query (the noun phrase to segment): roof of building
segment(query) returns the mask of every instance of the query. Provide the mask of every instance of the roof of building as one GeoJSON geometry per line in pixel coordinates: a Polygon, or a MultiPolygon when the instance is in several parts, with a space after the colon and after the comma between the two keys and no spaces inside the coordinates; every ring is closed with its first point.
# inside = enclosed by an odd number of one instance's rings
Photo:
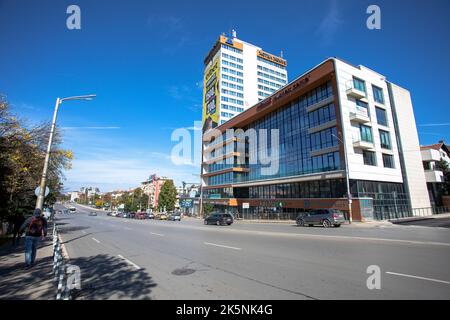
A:
{"type": "Polygon", "coordinates": [[[438,151],[440,150],[444,150],[450,157],[450,149],[448,145],[443,141],[440,141],[439,143],[423,146],[420,147],[421,150],[426,150],[433,149],[438,151]]]}

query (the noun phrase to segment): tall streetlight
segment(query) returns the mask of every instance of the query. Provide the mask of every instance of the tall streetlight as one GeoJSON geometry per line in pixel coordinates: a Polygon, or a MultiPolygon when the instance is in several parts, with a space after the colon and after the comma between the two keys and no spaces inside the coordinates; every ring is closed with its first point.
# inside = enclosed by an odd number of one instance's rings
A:
{"type": "Polygon", "coordinates": [[[348,161],[346,151],[346,144],[338,137],[334,134],[331,135],[333,136],[341,142],[344,148],[345,158],[344,156],[345,162],[346,172],[346,176],[347,196],[348,204],[349,218],[349,222],[351,225],[352,221],[352,204],[350,187],[349,170],[348,161]]]}
{"type": "Polygon", "coordinates": [[[97,96],[94,94],[90,94],[92,95],[75,96],[63,98],[57,98],[56,101],[49,139],[45,158],[43,171],[40,184],[40,188],[36,203],[36,208],[43,210],[42,209],[43,205],[45,196],[45,192],[47,179],[47,174],[50,155],[53,138],[55,130],[58,111],[59,107],[64,101],[77,100],[89,101],[94,99],[97,96]]]}

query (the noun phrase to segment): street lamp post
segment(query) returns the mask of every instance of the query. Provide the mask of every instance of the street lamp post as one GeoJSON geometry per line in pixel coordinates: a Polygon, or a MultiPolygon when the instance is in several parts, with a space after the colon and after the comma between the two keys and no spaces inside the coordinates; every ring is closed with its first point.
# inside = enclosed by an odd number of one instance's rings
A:
{"type": "MultiPolygon", "coordinates": [[[[347,198],[348,202],[349,222],[351,225],[352,221],[352,203],[350,187],[349,171],[349,167],[348,162],[347,155],[346,153],[344,157],[345,161],[346,172],[345,176],[346,176],[347,198]]],[[[332,134],[332,136],[333,136],[341,142],[344,148],[344,153],[346,149],[346,146],[344,142],[338,137],[336,135],[332,134]]]]}
{"type": "Polygon", "coordinates": [[[59,98],[59,96],[56,100],[53,118],[51,128],[48,144],[45,157],[43,170],[41,178],[39,194],[37,198],[36,204],[36,208],[42,210],[43,205],[45,196],[45,192],[47,180],[47,175],[50,157],[51,148],[53,140],[55,130],[58,111],[59,107],[64,101],[75,100],[90,100],[94,99],[96,95],[87,95],[83,96],[76,96],[64,98],[59,98]]]}

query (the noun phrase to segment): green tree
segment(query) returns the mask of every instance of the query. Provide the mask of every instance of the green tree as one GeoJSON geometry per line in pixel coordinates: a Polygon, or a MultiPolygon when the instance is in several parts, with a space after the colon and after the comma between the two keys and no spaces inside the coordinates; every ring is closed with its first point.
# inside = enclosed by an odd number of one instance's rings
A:
{"type": "MultiPolygon", "coordinates": [[[[11,214],[18,212],[29,213],[33,208],[36,200],[34,189],[39,185],[50,129],[50,123],[45,123],[31,126],[11,114],[8,102],[0,95],[0,220],[11,214]]],[[[62,139],[60,130],[56,128],[48,171],[47,184],[51,192],[46,199],[47,206],[54,203],[62,190],[63,171],[71,168],[72,151],[60,149],[62,139]]]]}
{"type": "Polygon", "coordinates": [[[214,206],[212,204],[208,203],[204,203],[203,207],[204,215],[205,217],[210,215],[213,211],[214,210],[214,206]]]}
{"type": "Polygon", "coordinates": [[[167,180],[163,185],[159,194],[158,201],[158,210],[165,209],[169,211],[171,211],[175,209],[176,200],[177,192],[176,188],[172,180],[167,180]]]}
{"type": "Polygon", "coordinates": [[[450,166],[448,162],[442,159],[440,161],[436,163],[436,169],[442,171],[444,176],[443,191],[445,195],[449,195],[450,193],[450,166]]]}

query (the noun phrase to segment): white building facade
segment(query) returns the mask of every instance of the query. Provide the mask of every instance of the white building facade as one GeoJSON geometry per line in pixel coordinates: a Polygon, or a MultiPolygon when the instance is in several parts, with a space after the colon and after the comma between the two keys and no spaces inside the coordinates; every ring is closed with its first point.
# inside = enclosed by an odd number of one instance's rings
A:
{"type": "Polygon", "coordinates": [[[422,209],[431,207],[421,156],[418,136],[412,103],[409,91],[389,82],[386,77],[364,66],[356,66],[336,58],[329,58],[265,99],[213,130],[207,130],[203,136],[202,182],[206,201],[215,205],[217,210],[224,210],[246,218],[295,218],[300,213],[314,209],[337,209],[345,212],[355,220],[388,219],[423,214],[422,209]],[[249,154],[260,153],[260,144],[249,145],[246,139],[236,137],[232,140],[225,135],[228,129],[279,130],[279,169],[271,175],[263,174],[263,163],[249,163],[249,155],[241,155],[239,141],[244,142],[249,154]],[[222,161],[234,156],[234,161],[222,161]],[[234,146],[229,142],[235,141],[234,146]]]}

